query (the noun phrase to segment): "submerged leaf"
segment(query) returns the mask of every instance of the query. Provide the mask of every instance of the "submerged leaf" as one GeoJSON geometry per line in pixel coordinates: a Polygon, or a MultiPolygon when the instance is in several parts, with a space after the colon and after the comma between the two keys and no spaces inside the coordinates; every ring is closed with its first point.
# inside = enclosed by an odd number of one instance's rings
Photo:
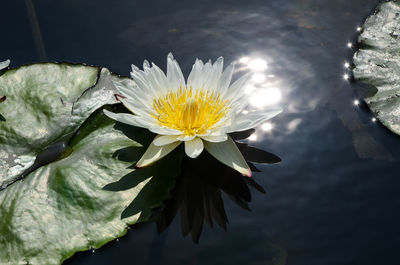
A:
{"type": "Polygon", "coordinates": [[[400,3],[391,1],[381,4],[376,12],[367,18],[362,28],[364,32],[359,36],[360,48],[355,54],[353,59],[355,66],[353,73],[355,79],[372,86],[377,89],[368,89],[365,101],[376,116],[385,126],[395,133],[400,134],[400,36],[399,30],[400,24],[400,3]]]}

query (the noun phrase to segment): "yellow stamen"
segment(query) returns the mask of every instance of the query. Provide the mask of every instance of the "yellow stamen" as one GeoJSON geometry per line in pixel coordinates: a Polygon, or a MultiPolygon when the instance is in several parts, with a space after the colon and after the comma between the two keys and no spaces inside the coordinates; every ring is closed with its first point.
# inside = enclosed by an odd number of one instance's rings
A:
{"type": "Polygon", "coordinates": [[[157,114],[153,116],[157,118],[161,126],[183,131],[185,135],[192,136],[205,133],[210,128],[227,115],[226,114],[229,108],[227,105],[228,101],[226,100],[222,100],[220,95],[218,92],[199,89],[200,90],[194,90],[191,88],[184,88],[180,87],[178,90],[170,92],[169,93],[154,100],[153,105],[157,114]]]}

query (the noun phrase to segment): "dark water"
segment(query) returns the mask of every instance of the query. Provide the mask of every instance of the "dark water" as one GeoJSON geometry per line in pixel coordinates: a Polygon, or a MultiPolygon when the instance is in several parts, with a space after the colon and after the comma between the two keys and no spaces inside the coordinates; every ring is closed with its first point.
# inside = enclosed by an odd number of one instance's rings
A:
{"type": "MultiPolygon", "coordinates": [[[[247,213],[225,197],[225,205],[230,223],[227,234],[218,228],[204,228],[199,244],[181,236],[178,217],[162,235],[158,235],[154,224],[145,224],[132,227],[126,236],[92,253],[88,252],[75,255],[67,264],[271,264],[271,252],[287,254],[288,264],[304,265],[371,264],[398,264],[400,239],[400,181],[399,177],[400,139],[379,124],[371,121],[371,114],[364,105],[354,106],[357,86],[343,79],[345,61],[350,60],[354,49],[346,47],[349,41],[354,42],[357,34],[356,29],[378,4],[378,0],[273,0],[223,1],[209,0],[187,1],[137,1],[129,0],[107,1],[80,1],[20,0],[2,2],[2,41],[0,45],[0,58],[11,58],[13,66],[40,61],[71,61],[104,66],[126,76],[129,72],[131,63],[140,65],[143,59],[148,59],[165,68],[167,55],[171,50],[187,74],[195,58],[214,59],[222,54],[227,62],[245,57],[264,59],[269,66],[262,73],[282,97],[272,103],[283,106],[285,111],[271,121],[272,130],[265,132],[259,127],[256,133],[257,138],[251,144],[279,155],[283,160],[282,164],[259,166],[263,173],[254,173],[254,179],[267,190],[267,195],[253,192],[252,213],[247,213]]],[[[265,105],[264,101],[256,101],[255,105],[265,105]]]]}

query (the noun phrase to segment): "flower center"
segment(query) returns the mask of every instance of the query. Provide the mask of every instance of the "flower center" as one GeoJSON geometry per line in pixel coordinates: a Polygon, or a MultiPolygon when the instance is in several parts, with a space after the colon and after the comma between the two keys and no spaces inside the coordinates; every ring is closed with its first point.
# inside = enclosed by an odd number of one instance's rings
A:
{"type": "Polygon", "coordinates": [[[194,135],[203,134],[224,117],[225,117],[229,108],[227,105],[228,101],[226,100],[222,100],[220,94],[217,92],[212,92],[205,90],[194,90],[191,88],[179,88],[178,90],[170,92],[165,95],[154,100],[153,105],[157,114],[155,117],[159,120],[160,125],[177,130],[183,131],[185,135],[194,136],[194,135]]]}

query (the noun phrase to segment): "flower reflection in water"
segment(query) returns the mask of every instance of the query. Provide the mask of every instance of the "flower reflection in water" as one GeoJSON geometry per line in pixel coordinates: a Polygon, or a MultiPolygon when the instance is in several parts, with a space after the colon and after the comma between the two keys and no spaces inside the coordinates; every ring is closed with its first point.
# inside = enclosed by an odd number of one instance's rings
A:
{"type": "MultiPolygon", "coordinates": [[[[156,192],[160,190],[166,190],[162,186],[168,185],[168,179],[175,179],[175,184],[170,191],[167,200],[160,206],[152,212],[152,220],[156,222],[157,228],[160,233],[167,229],[178,214],[180,215],[182,232],[184,236],[191,235],[194,242],[198,242],[201,234],[204,222],[212,227],[216,224],[224,230],[227,230],[228,216],[225,210],[222,194],[226,194],[232,201],[245,210],[250,210],[248,203],[251,201],[251,194],[250,187],[264,194],[264,189],[253,179],[246,176],[212,158],[208,152],[204,152],[196,159],[191,159],[183,155],[182,145],[163,159],[148,167],[134,170],[126,175],[116,182],[107,185],[102,189],[116,192],[132,188],[148,180],[146,185],[141,192],[124,211],[121,217],[127,218],[140,213],[139,221],[144,220],[150,215],[150,209],[142,208],[144,202],[152,204],[153,198],[159,196],[156,192]]],[[[235,142],[253,172],[261,172],[254,163],[265,164],[274,164],[282,161],[279,157],[271,153],[252,147],[245,143],[235,142]]],[[[143,134],[143,129],[117,123],[114,128],[135,141],[142,144],[144,150],[153,138],[147,134],[143,134]]],[[[141,154],[136,152],[136,158],[131,151],[137,147],[119,149],[112,155],[117,159],[135,164],[141,154]]],[[[230,134],[233,140],[241,140],[254,136],[255,129],[249,130],[230,134]]]]}
{"type": "MultiPolygon", "coordinates": [[[[176,179],[176,185],[170,193],[170,198],[165,202],[163,206],[155,217],[159,233],[163,232],[172,222],[176,215],[180,212],[181,222],[181,227],[183,236],[191,235],[193,241],[198,242],[200,237],[204,221],[212,228],[215,223],[226,232],[228,219],[224,206],[222,195],[223,192],[235,203],[240,207],[246,210],[250,210],[248,203],[251,201],[251,194],[249,186],[260,192],[265,194],[265,190],[253,179],[242,175],[236,171],[219,163],[205,152],[197,159],[191,159],[184,157],[182,163],[181,173],[176,179]]],[[[277,163],[281,161],[280,158],[272,154],[250,146],[244,143],[236,143],[243,154],[252,171],[260,172],[253,163],[277,163]]],[[[235,133],[231,135],[233,139],[238,140],[254,136],[254,130],[250,130],[245,132],[235,133]]]]}

